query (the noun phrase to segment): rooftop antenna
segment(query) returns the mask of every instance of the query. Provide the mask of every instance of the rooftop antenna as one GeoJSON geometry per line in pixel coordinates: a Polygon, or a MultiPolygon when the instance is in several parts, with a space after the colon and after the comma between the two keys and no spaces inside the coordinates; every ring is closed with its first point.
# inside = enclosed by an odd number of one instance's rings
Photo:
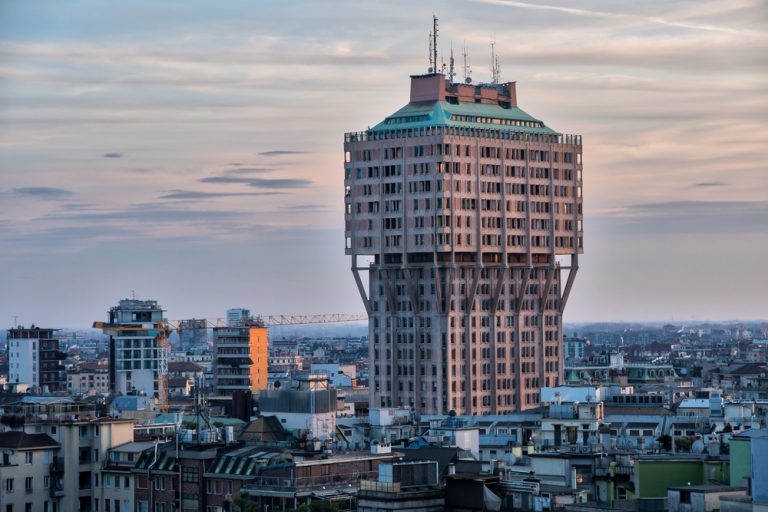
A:
{"type": "Polygon", "coordinates": [[[433,68],[434,72],[437,72],[437,50],[438,28],[438,19],[433,13],[433,26],[431,46],[432,52],[432,58],[433,68]]]}
{"type": "Polygon", "coordinates": [[[433,73],[434,71],[433,54],[433,40],[432,31],[431,33],[430,31],[428,40],[429,42],[429,51],[428,55],[429,61],[428,73],[433,73]]]}
{"type": "Polygon", "coordinates": [[[18,320],[19,316],[18,315],[14,315],[13,317],[14,321],[13,324],[14,328],[18,327],[18,320]]]}
{"type": "Polygon", "coordinates": [[[498,55],[495,54],[495,47],[496,43],[494,34],[491,38],[490,46],[491,44],[491,63],[492,83],[497,85],[500,81],[500,67],[499,62],[498,55]]]}
{"type": "Polygon", "coordinates": [[[463,50],[463,65],[464,81],[466,84],[470,84],[472,80],[471,77],[471,71],[469,63],[469,58],[466,47],[466,43],[464,43],[463,50]]]}

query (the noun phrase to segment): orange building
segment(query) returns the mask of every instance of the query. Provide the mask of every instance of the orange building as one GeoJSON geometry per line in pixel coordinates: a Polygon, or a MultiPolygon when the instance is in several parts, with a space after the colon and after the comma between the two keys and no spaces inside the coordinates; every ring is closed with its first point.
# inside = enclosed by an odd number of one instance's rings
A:
{"type": "Polygon", "coordinates": [[[256,392],[266,388],[268,375],[268,328],[261,325],[242,325],[244,326],[218,327],[213,329],[214,349],[213,367],[214,379],[214,394],[220,396],[226,396],[237,390],[256,392]]]}

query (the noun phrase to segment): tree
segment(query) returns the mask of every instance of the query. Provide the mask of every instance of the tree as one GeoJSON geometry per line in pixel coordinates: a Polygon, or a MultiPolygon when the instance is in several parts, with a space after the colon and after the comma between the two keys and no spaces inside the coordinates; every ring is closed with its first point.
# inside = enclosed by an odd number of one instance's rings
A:
{"type": "Polygon", "coordinates": [[[672,448],[672,437],[669,435],[665,434],[656,439],[662,446],[662,448],[666,451],[670,451],[672,448]]]}
{"type": "Polygon", "coordinates": [[[237,492],[233,497],[232,501],[235,512],[257,512],[259,508],[257,503],[249,499],[249,494],[242,492],[237,492]]]}

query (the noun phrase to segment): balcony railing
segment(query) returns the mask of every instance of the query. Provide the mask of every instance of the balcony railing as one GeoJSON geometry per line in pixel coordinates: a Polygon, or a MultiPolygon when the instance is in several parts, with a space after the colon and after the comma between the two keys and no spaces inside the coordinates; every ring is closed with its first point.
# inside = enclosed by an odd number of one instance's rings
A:
{"type": "Polygon", "coordinates": [[[257,494],[260,490],[274,491],[296,492],[316,490],[331,487],[359,488],[362,480],[372,481],[378,478],[378,471],[372,471],[370,472],[336,473],[322,476],[298,478],[286,477],[258,477],[248,484],[244,490],[257,494]]]}

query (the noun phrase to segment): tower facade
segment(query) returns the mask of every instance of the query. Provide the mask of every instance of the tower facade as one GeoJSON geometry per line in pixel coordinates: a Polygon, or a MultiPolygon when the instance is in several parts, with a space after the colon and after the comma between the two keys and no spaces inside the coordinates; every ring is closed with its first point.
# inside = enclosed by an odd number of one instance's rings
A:
{"type": "Polygon", "coordinates": [[[440,73],[411,77],[410,103],[371,129],[345,135],[345,207],[346,253],[351,256],[353,274],[369,316],[370,393],[372,407],[406,406],[424,414],[500,414],[539,406],[539,387],[560,385],[563,376],[562,315],[578,266],[578,256],[583,250],[581,136],[559,134],[517,107],[516,83],[474,85],[453,83],[440,73]],[[362,273],[368,272],[367,290],[362,273]]]}

